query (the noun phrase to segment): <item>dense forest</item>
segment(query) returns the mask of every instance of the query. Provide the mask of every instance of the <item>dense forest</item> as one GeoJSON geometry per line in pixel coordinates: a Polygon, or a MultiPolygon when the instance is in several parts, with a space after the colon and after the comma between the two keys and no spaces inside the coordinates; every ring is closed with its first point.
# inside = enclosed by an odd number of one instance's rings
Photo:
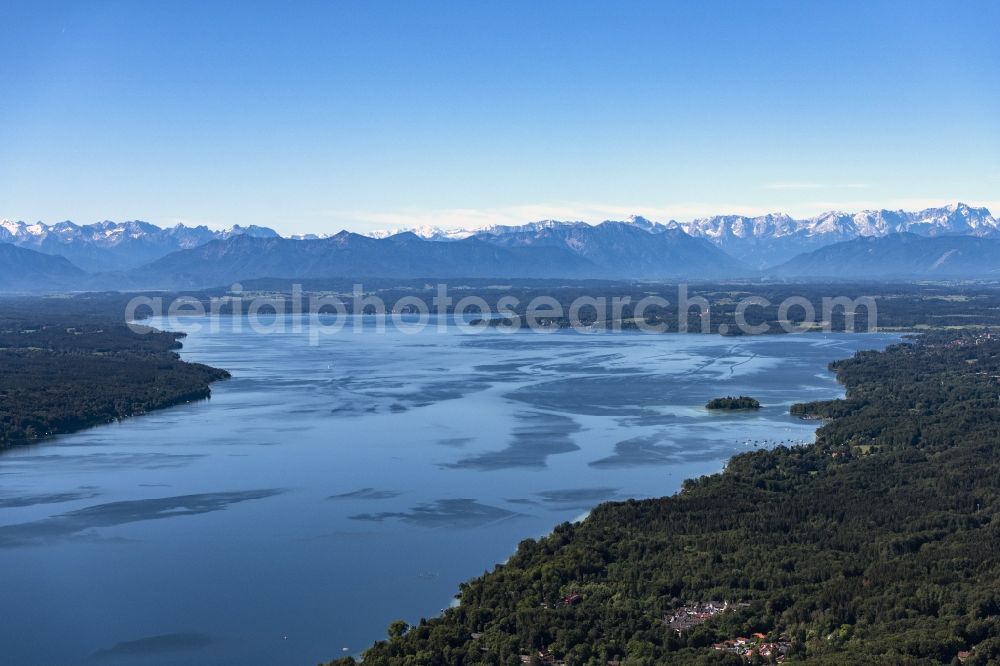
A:
{"type": "Polygon", "coordinates": [[[225,371],[180,360],[175,350],[180,347],[180,334],[151,330],[136,333],[121,321],[124,308],[117,297],[100,299],[20,300],[0,300],[0,448],[116,420],[160,408],[210,396],[209,383],[229,376],[225,371]]]}
{"type": "Polygon", "coordinates": [[[559,525],[548,538],[523,541],[509,562],[460,587],[458,606],[412,627],[395,621],[388,637],[364,653],[365,666],[560,663],[571,665],[733,664],[807,661],[816,664],[987,664],[1000,662],[1000,521],[993,520],[1000,508],[1000,339],[984,330],[932,331],[880,353],[867,352],[831,365],[847,389],[845,399],[794,406],[796,415],[828,419],[811,446],[756,451],[733,458],[723,473],[689,481],[675,497],[601,504],[581,523],[559,525]]]}
{"type": "Polygon", "coordinates": [[[729,396],[711,399],[706,405],[706,408],[712,410],[738,410],[759,409],[761,406],[760,402],[754,398],[742,395],[737,397],[729,396]]]}

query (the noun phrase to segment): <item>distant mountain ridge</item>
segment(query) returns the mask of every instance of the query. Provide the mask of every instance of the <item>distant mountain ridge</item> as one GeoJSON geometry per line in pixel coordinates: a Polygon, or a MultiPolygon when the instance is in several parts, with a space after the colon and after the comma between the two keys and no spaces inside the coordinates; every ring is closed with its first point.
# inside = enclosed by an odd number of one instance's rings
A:
{"type": "Polygon", "coordinates": [[[9,292],[35,292],[41,290],[70,289],[75,287],[88,277],[86,273],[63,257],[46,254],[7,243],[0,243],[0,291],[9,292]]]}
{"type": "MultiPolygon", "coordinates": [[[[830,244],[867,236],[883,236],[893,233],[913,233],[924,236],[953,235],[967,235],[989,237],[1000,235],[1000,225],[987,208],[976,208],[960,203],[912,212],[882,209],[849,213],[830,211],[807,219],[796,219],[784,213],[774,213],[760,216],[720,215],[683,222],[672,220],[661,224],[640,216],[632,216],[621,222],[654,234],[677,228],[691,236],[707,240],[734,257],[754,268],[760,269],[781,263],[800,253],[811,251],[830,244]]],[[[424,227],[408,230],[428,239],[445,240],[478,236],[500,237],[508,235],[540,234],[553,228],[589,226],[585,222],[546,220],[517,226],[495,226],[477,230],[424,227]]],[[[372,236],[385,237],[392,232],[373,232],[372,236]]]]}
{"type": "Polygon", "coordinates": [[[799,255],[785,263],[765,271],[765,276],[796,279],[806,277],[813,280],[874,279],[1000,279],[1000,239],[971,236],[920,236],[913,233],[905,232],[878,236],[867,236],[826,246],[812,252],[799,255]]]}
{"type": "Polygon", "coordinates": [[[150,287],[167,284],[174,288],[190,288],[226,285],[239,280],[272,277],[288,278],[379,277],[391,278],[522,277],[586,277],[598,269],[592,263],[556,248],[528,256],[522,251],[497,247],[471,239],[458,243],[439,243],[423,239],[409,232],[378,239],[343,231],[331,237],[301,240],[240,236],[213,241],[193,249],[178,251],[128,274],[129,281],[139,286],[150,287]]]}
{"type": "Polygon", "coordinates": [[[998,223],[987,208],[974,208],[961,203],[930,209],[914,212],[882,210],[868,210],[853,214],[832,211],[803,220],[796,220],[784,214],[774,214],[756,217],[734,216],[720,216],[695,220],[679,226],[693,236],[707,238],[735,257],[750,261],[759,268],[778,263],[800,253],[810,251],[829,244],[864,237],[878,237],[896,233],[911,233],[922,236],[956,235],[993,236],[998,234],[998,223]]]}
{"type": "Polygon", "coordinates": [[[973,278],[1000,279],[1000,225],[987,209],[958,204],[914,212],[879,210],[852,214],[831,212],[800,221],[780,213],[754,217],[732,215],[662,223],[638,216],[593,225],[579,221],[544,220],[521,225],[498,225],[474,230],[425,228],[390,234],[359,234],[343,231],[333,235],[284,238],[268,227],[248,226],[215,231],[203,226],[162,228],[145,222],[102,222],[88,225],[0,222],[0,246],[8,263],[0,273],[0,290],[184,289],[223,286],[242,280],[269,278],[442,278],[546,278],[624,280],[720,280],[756,277],[799,280],[907,278],[934,279],[973,278]],[[64,261],[49,261],[55,254],[64,261]]]}
{"type": "Polygon", "coordinates": [[[710,244],[682,233],[664,234],[653,239],[639,229],[588,226],[569,238],[558,236],[538,242],[491,242],[478,236],[449,242],[432,241],[406,231],[384,238],[373,238],[344,231],[328,238],[299,240],[242,236],[213,241],[193,249],[176,252],[128,273],[128,283],[145,289],[169,285],[175,289],[225,285],[239,280],[270,277],[293,278],[373,277],[388,278],[532,278],[605,279],[689,277],[718,278],[745,271],[745,267],[710,244]],[[608,242],[607,234],[617,235],[617,247],[608,242]]]}
{"type": "Polygon", "coordinates": [[[0,223],[0,243],[10,243],[16,246],[66,258],[84,270],[91,272],[126,270],[154,260],[176,250],[193,248],[216,239],[223,239],[238,235],[247,235],[263,237],[277,237],[278,233],[269,228],[252,225],[244,227],[236,225],[229,229],[214,231],[205,226],[188,227],[182,224],[166,228],[142,221],[113,222],[106,221],[82,225],[67,221],[54,224],[15,222],[3,219],[0,223]]]}
{"type": "Polygon", "coordinates": [[[607,221],[594,226],[583,223],[538,223],[519,228],[495,228],[491,231],[478,233],[470,238],[503,247],[554,247],[563,248],[603,268],[610,275],[642,279],[658,279],[684,277],[745,277],[753,273],[751,269],[703,239],[695,238],[678,229],[663,229],[654,234],[631,222],[607,221]]]}

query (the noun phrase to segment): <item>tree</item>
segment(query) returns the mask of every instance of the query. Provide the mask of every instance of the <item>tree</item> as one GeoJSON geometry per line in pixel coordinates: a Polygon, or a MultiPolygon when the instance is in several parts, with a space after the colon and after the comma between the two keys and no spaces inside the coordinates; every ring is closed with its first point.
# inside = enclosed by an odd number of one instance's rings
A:
{"type": "Polygon", "coordinates": [[[405,635],[410,628],[409,624],[403,620],[396,620],[391,622],[388,628],[388,635],[390,640],[393,640],[401,638],[405,635]]]}

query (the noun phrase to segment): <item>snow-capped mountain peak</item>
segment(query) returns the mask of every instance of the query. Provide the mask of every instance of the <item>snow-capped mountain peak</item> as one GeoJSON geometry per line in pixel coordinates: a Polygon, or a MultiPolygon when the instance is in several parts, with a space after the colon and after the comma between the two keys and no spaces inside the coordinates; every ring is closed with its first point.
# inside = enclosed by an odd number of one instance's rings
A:
{"type": "Polygon", "coordinates": [[[559,227],[567,225],[585,225],[585,222],[570,222],[548,219],[519,225],[489,225],[478,229],[464,228],[453,228],[449,229],[428,225],[413,227],[371,231],[362,234],[372,238],[382,239],[404,233],[411,233],[423,239],[443,241],[464,239],[480,235],[501,235],[519,233],[536,233],[548,228],[559,227]]]}
{"type": "Polygon", "coordinates": [[[926,236],[949,235],[955,234],[985,236],[999,234],[998,223],[986,208],[974,208],[962,203],[955,204],[913,212],[898,210],[867,210],[852,214],[832,210],[807,219],[794,219],[787,215],[778,213],[755,217],[733,215],[704,218],[680,224],[681,228],[691,235],[708,239],[736,257],[762,267],[790,257],[795,254],[816,249],[824,245],[860,237],[879,237],[894,233],[908,232],[926,236]]]}
{"type": "Polygon", "coordinates": [[[30,223],[6,220],[0,221],[0,241],[45,253],[62,255],[85,270],[94,271],[119,270],[139,265],[174,251],[198,246],[215,239],[221,239],[240,234],[259,236],[277,236],[276,232],[266,227],[234,225],[231,229],[214,231],[205,226],[190,227],[180,224],[166,228],[138,220],[116,222],[107,220],[85,225],[64,221],[49,225],[42,222],[30,223]]]}
{"type": "Polygon", "coordinates": [[[632,214],[623,220],[624,223],[631,225],[652,233],[658,233],[665,230],[669,227],[664,224],[650,220],[644,216],[632,214]]]}
{"type": "Polygon", "coordinates": [[[460,229],[447,229],[435,226],[425,225],[421,226],[379,230],[364,233],[363,235],[377,239],[382,239],[405,233],[411,233],[421,238],[429,240],[456,240],[466,238],[478,233],[478,230],[460,229]]]}

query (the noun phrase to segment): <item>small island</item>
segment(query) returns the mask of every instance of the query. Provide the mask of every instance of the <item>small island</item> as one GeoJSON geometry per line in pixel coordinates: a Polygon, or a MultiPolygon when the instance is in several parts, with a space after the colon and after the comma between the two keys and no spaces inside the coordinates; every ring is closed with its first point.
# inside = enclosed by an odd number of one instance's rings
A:
{"type": "Polygon", "coordinates": [[[706,404],[706,408],[712,410],[743,410],[760,409],[761,405],[759,401],[751,397],[742,395],[738,397],[730,396],[712,399],[706,404]]]}

